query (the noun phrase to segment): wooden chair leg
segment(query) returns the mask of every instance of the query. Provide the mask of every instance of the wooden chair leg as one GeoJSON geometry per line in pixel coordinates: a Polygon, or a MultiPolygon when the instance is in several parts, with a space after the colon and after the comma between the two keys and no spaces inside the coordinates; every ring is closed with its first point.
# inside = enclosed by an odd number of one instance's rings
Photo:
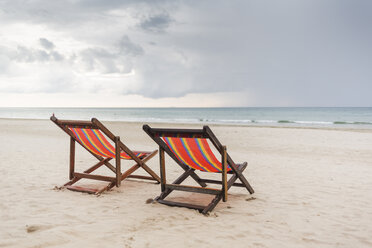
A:
{"type": "Polygon", "coordinates": [[[161,186],[161,188],[162,194],[165,190],[166,178],[165,161],[165,156],[164,149],[160,147],[159,150],[160,167],[161,186]]]}
{"type": "MultiPolygon", "coordinates": [[[[115,186],[115,183],[110,182],[107,186],[103,187],[100,189],[94,189],[83,187],[77,186],[73,186],[75,183],[82,179],[81,177],[75,177],[74,175],[73,179],[68,182],[64,184],[64,188],[65,187],[70,190],[75,191],[93,194],[100,194],[104,191],[108,190],[115,186]]],[[[113,158],[104,158],[106,159],[102,159],[96,164],[84,171],[84,174],[89,174],[99,168],[103,165],[107,164],[113,158]]]]}
{"type": "Polygon", "coordinates": [[[73,175],[75,166],[75,139],[72,137],[70,137],[70,159],[69,163],[70,161],[69,172],[69,179],[71,180],[73,179],[73,175]]]}
{"type": "MultiPolygon", "coordinates": [[[[202,214],[206,214],[214,209],[217,205],[222,198],[223,200],[223,196],[224,192],[222,192],[222,193],[216,196],[206,208],[201,211],[202,214]]],[[[236,174],[234,174],[228,181],[226,187],[226,191],[233,185],[238,178],[236,174]]]]}
{"type": "MultiPolygon", "coordinates": [[[[101,160],[96,164],[84,171],[84,173],[90,173],[94,171],[110,160],[112,159],[110,158],[106,158],[101,160]]],[[[82,178],[79,178],[73,177],[70,181],[64,184],[64,186],[72,185],[73,184],[80,180],[82,178]]]]}
{"type": "MultiPolygon", "coordinates": [[[[180,184],[188,177],[193,173],[194,173],[194,170],[190,168],[188,171],[186,171],[173,182],[173,184],[180,184]]],[[[156,197],[155,200],[161,199],[161,200],[168,196],[173,190],[169,189],[165,189],[160,195],[161,196],[156,197]]]]}
{"type": "Polygon", "coordinates": [[[208,206],[201,211],[201,213],[205,215],[206,214],[214,209],[223,197],[222,195],[217,195],[211,202],[208,206]]]}
{"type": "Polygon", "coordinates": [[[245,169],[247,166],[247,162],[244,162],[241,167],[239,170],[239,168],[235,171],[234,171],[237,176],[242,183],[246,188],[250,194],[253,194],[254,192],[253,188],[251,186],[247,180],[242,173],[245,169]]]}
{"type": "Polygon", "coordinates": [[[226,146],[223,146],[222,157],[222,176],[222,196],[223,202],[226,202],[227,200],[227,157],[226,146]]]}
{"type": "Polygon", "coordinates": [[[116,171],[116,187],[119,187],[121,183],[121,176],[122,178],[121,171],[121,156],[120,152],[121,152],[119,144],[120,140],[120,137],[116,136],[115,139],[115,153],[116,171]]]}

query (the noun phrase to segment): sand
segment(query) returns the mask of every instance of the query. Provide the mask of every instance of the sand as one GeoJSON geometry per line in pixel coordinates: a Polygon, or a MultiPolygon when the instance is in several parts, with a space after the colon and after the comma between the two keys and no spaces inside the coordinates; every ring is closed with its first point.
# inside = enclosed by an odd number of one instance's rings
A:
{"type": "MultiPolygon", "coordinates": [[[[255,190],[255,194],[251,195],[243,188],[231,188],[227,203],[221,202],[209,216],[204,216],[193,210],[167,206],[156,203],[145,203],[149,199],[156,197],[160,191],[160,185],[136,180],[125,180],[120,187],[98,196],[56,189],[68,180],[69,137],[48,120],[14,120],[0,119],[0,247],[372,247],[372,132],[360,130],[340,130],[223,126],[210,126],[237,162],[247,161],[249,165],[244,174],[255,190]]],[[[153,150],[158,147],[141,129],[142,123],[103,122],[132,149],[153,150]]],[[[86,168],[94,163],[95,159],[80,148],[77,154],[77,168],[86,168]]],[[[178,192],[174,197],[192,202],[206,202],[205,195],[178,192]]],[[[181,170],[167,158],[168,180],[176,179],[181,170]]],[[[159,173],[158,155],[147,164],[159,173]]],[[[181,126],[172,124],[155,124],[152,126],[181,126]]],[[[85,185],[96,185],[96,181],[85,181],[85,185]]],[[[123,163],[122,168],[128,168],[132,163],[123,163]]],[[[191,128],[195,125],[184,125],[191,128]]]]}

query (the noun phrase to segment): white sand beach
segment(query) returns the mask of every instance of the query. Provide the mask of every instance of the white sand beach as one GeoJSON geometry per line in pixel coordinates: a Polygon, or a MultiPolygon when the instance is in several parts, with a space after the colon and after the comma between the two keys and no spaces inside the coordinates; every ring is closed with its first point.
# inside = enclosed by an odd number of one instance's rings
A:
{"type": "MultiPolygon", "coordinates": [[[[230,188],[228,202],[220,202],[208,217],[194,210],[167,206],[157,203],[145,203],[148,199],[159,196],[161,185],[139,180],[124,180],[120,188],[115,188],[98,196],[56,188],[68,181],[69,137],[49,120],[30,120],[0,119],[0,247],[287,247],[372,247],[372,130],[358,130],[254,127],[211,125],[212,129],[236,162],[247,161],[249,165],[244,174],[255,190],[252,196],[243,188],[230,188]]],[[[142,123],[102,122],[111,130],[131,149],[144,150],[154,150],[158,147],[142,129],[142,123]]],[[[76,158],[77,168],[83,170],[97,161],[90,154],[79,148],[76,158]]],[[[178,192],[174,197],[192,202],[206,202],[209,198],[203,195],[178,192]]],[[[167,178],[170,182],[180,174],[179,166],[167,158],[167,178]]],[[[158,155],[146,163],[159,174],[159,159],[158,155]]],[[[179,126],[194,127],[198,125],[153,124],[151,126],[174,127],[179,126]]],[[[96,180],[81,182],[87,185],[97,185],[96,180]]],[[[123,162],[122,169],[128,168],[133,163],[123,162]]]]}

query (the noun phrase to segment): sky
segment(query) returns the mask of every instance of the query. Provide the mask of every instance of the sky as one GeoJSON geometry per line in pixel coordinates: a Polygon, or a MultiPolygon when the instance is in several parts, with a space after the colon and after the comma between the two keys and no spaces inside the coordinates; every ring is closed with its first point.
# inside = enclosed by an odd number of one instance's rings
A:
{"type": "Polygon", "coordinates": [[[276,107],[297,106],[372,106],[372,0],[204,0],[193,1],[169,0],[69,0],[63,1],[41,0],[0,0],[0,107],[241,107],[272,106],[276,107]]]}

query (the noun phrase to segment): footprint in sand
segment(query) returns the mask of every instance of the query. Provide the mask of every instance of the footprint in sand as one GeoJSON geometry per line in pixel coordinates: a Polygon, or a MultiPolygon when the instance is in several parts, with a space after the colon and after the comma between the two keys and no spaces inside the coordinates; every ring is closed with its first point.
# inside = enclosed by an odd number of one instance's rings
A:
{"type": "Polygon", "coordinates": [[[44,230],[52,228],[51,226],[34,225],[33,225],[26,225],[26,229],[27,233],[32,233],[38,231],[44,230]]]}
{"type": "Polygon", "coordinates": [[[253,197],[251,197],[244,200],[248,201],[255,200],[257,198],[253,197]]]}

